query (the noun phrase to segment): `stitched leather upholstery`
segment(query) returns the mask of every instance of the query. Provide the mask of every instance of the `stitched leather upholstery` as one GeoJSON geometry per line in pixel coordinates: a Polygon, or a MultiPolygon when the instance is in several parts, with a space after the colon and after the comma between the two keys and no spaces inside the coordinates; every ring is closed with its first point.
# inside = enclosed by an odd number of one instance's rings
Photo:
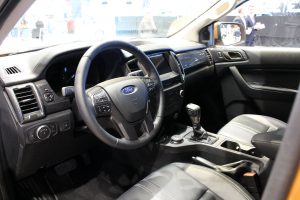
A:
{"type": "Polygon", "coordinates": [[[191,164],[177,163],[172,163],[154,172],[134,186],[120,197],[117,199],[122,200],[148,200],[152,199],[159,200],[216,200],[222,199],[239,200],[253,199],[249,193],[239,184],[230,178],[209,168],[191,164]]]}
{"type": "Polygon", "coordinates": [[[259,115],[247,114],[243,114],[245,115],[240,115],[236,117],[233,119],[222,128],[218,133],[218,134],[231,138],[236,141],[245,145],[252,146],[251,141],[252,137],[257,134],[262,133],[276,133],[277,131],[281,131],[286,128],[287,124],[277,119],[271,117],[259,115]]]}

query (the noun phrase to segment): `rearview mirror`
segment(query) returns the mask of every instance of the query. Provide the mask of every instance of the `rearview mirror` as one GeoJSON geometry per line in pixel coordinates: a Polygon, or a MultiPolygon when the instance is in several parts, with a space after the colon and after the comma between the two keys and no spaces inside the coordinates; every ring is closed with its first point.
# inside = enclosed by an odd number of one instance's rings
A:
{"type": "Polygon", "coordinates": [[[241,45],[244,43],[245,39],[245,32],[244,28],[241,24],[232,22],[218,22],[214,24],[214,36],[215,44],[218,45],[241,45]]]}

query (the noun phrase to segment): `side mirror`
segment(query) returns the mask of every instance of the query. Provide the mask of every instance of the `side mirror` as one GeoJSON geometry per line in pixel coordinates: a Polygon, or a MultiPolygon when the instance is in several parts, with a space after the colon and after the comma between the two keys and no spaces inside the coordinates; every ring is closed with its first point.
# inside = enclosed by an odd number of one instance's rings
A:
{"type": "Polygon", "coordinates": [[[246,37],[245,29],[244,26],[238,23],[230,22],[216,22],[214,25],[214,37],[215,45],[243,45],[246,37]]]}

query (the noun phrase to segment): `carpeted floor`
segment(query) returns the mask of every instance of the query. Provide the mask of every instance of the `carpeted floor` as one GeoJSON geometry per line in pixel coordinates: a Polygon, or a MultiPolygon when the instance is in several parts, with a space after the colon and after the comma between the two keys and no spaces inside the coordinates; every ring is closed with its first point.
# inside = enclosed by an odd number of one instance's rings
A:
{"type": "Polygon", "coordinates": [[[76,160],[76,169],[75,169],[63,174],[59,174],[54,168],[49,170],[40,172],[31,177],[24,179],[18,183],[18,193],[17,195],[18,199],[31,200],[108,200],[115,199],[123,193],[134,184],[141,179],[141,175],[133,168],[113,160],[105,160],[101,162],[93,162],[87,165],[82,164],[80,161],[76,160]]]}

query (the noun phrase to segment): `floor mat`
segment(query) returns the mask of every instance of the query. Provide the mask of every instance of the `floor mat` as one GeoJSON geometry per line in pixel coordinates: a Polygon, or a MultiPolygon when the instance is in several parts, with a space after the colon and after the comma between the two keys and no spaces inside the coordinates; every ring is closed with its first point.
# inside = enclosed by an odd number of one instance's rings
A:
{"type": "MultiPolygon", "coordinates": [[[[107,200],[116,199],[119,195],[123,193],[123,190],[119,187],[111,184],[109,180],[107,180],[102,176],[104,175],[100,175],[90,180],[82,185],[78,186],[78,187],[67,190],[57,194],[58,199],[61,200],[107,200]]],[[[55,185],[54,187],[53,185],[54,190],[59,185],[55,185]]]]}
{"type": "Polygon", "coordinates": [[[62,175],[57,173],[54,169],[41,172],[18,183],[18,199],[31,200],[108,200],[115,199],[123,193],[140,179],[140,177],[136,170],[132,168],[113,161],[107,161],[100,163],[94,163],[88,166],[79,165],[76,169],[62,175]]]}
{"type": "Polygon", "coordinates": [[[16,187],[17,192],[16,197],[17,195],[17,199],[24,200],[56,200],[58,199],[54,192],[51,189],[47,183],[46,179],[40,175],[36,175],[21,181],[17,185],[17,189],[16,187]]]}

